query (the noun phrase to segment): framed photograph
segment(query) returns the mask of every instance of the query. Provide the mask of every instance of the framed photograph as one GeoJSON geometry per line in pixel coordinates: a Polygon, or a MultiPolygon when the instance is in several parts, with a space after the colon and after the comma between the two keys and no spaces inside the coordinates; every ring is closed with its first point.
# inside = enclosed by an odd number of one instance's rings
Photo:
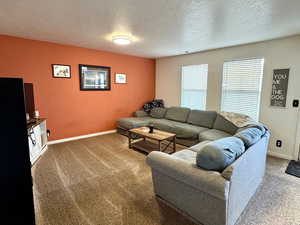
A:
{"type": "Polygon", "coordinates": [[[71,78],[71,67],[70,65],[56,64],[52,64],[52,74],[54,78],[71,78]]]}
{"type": "Polygon", "coordinates": [[[110,72],[111,71],[110,67],[101,66],[87,65],[80,64],[79,66],[80,82],[80,90],[111,90],[110,72]]]}
{"type": "Polygon", "coordinates": [[[126,76],[126,74],[122,74],[116,73],[115,76],[115,83],[123,84],[127,83],[126,76]]]}

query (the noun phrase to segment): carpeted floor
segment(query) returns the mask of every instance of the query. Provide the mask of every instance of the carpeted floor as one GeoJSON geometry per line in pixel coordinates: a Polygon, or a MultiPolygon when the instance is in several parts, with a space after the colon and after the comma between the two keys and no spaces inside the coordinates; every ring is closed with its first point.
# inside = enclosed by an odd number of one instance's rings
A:
{"type": "MultiPolygon", "coordinates": [[[[126,138],[117,134],[111,134],[50,146],[50,148],[33,167],[34,193],[37,225],[194,225],[190,221],[172,209],[160,202],[154,197],[150,170],[145,162],[145,155],[139,152],[128,149],[126,138]]],[[[288,161],[268,157],[268,163],[266,177],[261,189],[252,200],[237,225],[300,225],[300,179],[284,173],[288,161]]]]}

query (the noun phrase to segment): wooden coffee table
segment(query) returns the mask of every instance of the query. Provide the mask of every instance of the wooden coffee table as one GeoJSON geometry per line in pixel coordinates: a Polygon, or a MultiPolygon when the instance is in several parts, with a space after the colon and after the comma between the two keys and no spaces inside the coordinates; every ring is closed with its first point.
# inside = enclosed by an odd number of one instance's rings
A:
{"type": "Polygon", "coordinates": [[[176,151],[176,134],[163,131],[156,129],[153,130],[153,133],[149,133],[150,128],[146,127],[141,127],[139,128],[134,128],[129,130],[128,141],[129,139],[129,149],[133,148],[150,153],[152,151],[159,151],[166,152],[166,150],[170,149],[169,146],[172,145],[172,151],[166,153],[172,153],[176,151]],[[137,135],[140,138],[136,139],[137,135]]]}

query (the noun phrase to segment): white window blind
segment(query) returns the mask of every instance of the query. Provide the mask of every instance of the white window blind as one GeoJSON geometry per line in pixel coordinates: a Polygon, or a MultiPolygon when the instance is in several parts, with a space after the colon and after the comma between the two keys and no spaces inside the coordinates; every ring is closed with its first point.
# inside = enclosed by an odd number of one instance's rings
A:
{"type": "Polygon", "coordinates": [[[200,65],[195,65],[183,66],[182,69],[182,82],[181,87],[182,85],[181,98],[181,106],[186,107],[188,107],[194,109],[198,109],[205,110],[206,108],[207,83],[208,69],[208,65],[206,64],[202,64],[200,65]]]}
{"type": "Polygon", "coordinates": [[[258,121],[261,91],[262,78],[263,74],[264,58],[256,58],[254,59],[237,60],[233,61],[225,62],[223,68],[222,95],[221,107],[221,111],[233,112],[245,114],[249,116],[258,121]]]}

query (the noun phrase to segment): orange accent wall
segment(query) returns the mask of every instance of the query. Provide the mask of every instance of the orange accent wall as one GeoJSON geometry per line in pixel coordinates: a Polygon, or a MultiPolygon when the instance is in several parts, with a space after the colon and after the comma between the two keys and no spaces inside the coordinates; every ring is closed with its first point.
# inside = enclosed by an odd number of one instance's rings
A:
{"type": "Polygon", "coordinates": [[[139,109],[145,102],[153,99],[155,95],[155,60],[119,54],[104,51],[100,51],[52,43],[0,35],[0,77],[22,77],[25,82],[32,82],[34,85],[35,101],[36,109],[39,110],[41,117],[47,118],[47,125],[51,132],[50,140],[54,140],[115,129],[116,120],[122,117],[126,117],[131,116],[133,112],[139,109]],[[78,64],[87,64],[111,67],[111,91],[80,91],[79,72],[78,64]],[[51,64],[66,64],[71,65],[71,79],[59,78],[53,78],[51,64]],[[128,84],[115,84],[115,73],[126,73],[128,84]]]}

